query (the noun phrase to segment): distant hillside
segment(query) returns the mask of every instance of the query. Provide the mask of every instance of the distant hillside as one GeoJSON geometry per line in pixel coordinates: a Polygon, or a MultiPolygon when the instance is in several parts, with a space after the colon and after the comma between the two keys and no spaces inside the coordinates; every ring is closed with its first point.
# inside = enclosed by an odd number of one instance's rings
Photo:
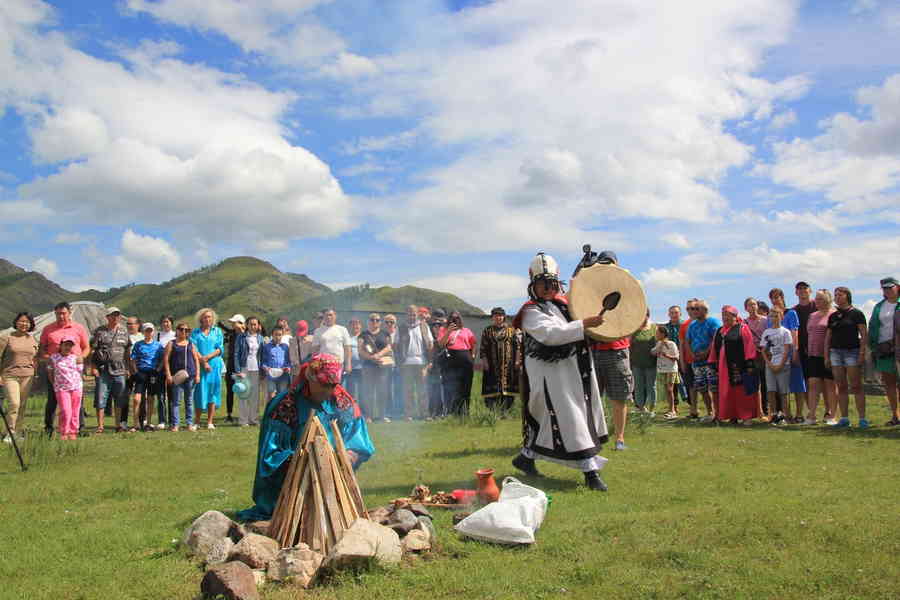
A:
{"type": "Polygon", "coordinates": [[[34,314],[39,314],[49,311],[58,302],[72,297],[72,293],[65,290],[39,273],[24,270],[0,258],[0,329],[7,327],[18,312],[26,310],[34,314]]]}
{"type": "Polygon", "coordinates": [[[137,315],[142,319],[156,323],[162,314],[171,314],[177,319],[187,318],[192,323],[194,313],[202,307],[212,306],[223,320],[238,312],[246,316],[257,315],[268,329],[278,317],[308,319],[324,306],[334,306],[339,310],[402,312],[409,303],[460,310],[463,314],[480,315],[485,313],[455,296],[427,289],[408,286],[402,288],[358,286],[334,292],[329,287],[300,274],[282,272],[269,263],[252,257],[233,257],[185,274],[160,284],[134,284],[104,291],[88,290],[77,293],[65,290],[39,273],[27,271],[0,258],[0,326],[8,323],[19,310],[27,310],[38,314],[48,311],[60,300],[89,300],[119,307],[126,315],[137,315]]]}
{"type": "Polygon", "coordinates": [[[112,289],[104,294],[91,290],[78,296],[82,299],[90,299],[117,306],[127,314],[138,314],[143,319],[156,322],[161,314],[170,314],[178,318],[192,318],[196,311],[207,306],[213,307],[224,320],[239,311],[247,316],[253,314],[268,322],[280,315],[280,309],[287,303],[300,302],[329,291],[328,287],[302,275],[282,272],[269,263],[252,257],[235,257],[185,274],[161,284],[141,284],[112,289]]]}
{"type": "Polygon", "coordinates": [[[309,319],[322,308],[333,307],[338,311],[390,312],[401,313],[411,304],[459,311],[464,315],[485,315],[482,310],[465,302],[456,296],[448,293],[410,286],[395,288],[387,286],[373,288],[367,285],[355,286],[324,294],[288,308],[285,316],[292,321],[300,318],[309,319]]]}

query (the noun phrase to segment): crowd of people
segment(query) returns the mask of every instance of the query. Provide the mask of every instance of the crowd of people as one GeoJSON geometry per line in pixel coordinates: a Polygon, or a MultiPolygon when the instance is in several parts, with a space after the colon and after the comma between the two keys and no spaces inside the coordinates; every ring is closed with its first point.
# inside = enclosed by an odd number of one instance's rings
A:
{"type": "MultiPolygon", "coordinates": [[[[503,415],[512,410],[519,390],[529,343],[521,322],[510,322],[502,307],[491,310],[491,323],[477,339],[458,312],[409,305],[403,319],[391,314],[370,313],[365,324],[355,317],[341,325],[333,308],[321,310],[311,324],[280,319],[267,331],[260,319],[236,314],[223,324],[211,307],[199,310],[191,323],[162,315],[158,326],[109,306],[105,324],[90,332],[72,319],[71,307],[63,301],[54,308],[56,319],[34,339],[34,318],[25,311],[15,316],[12,333],[0,337],[0,368],[11,435],[22,435],[25,404],[36,376],[46,377],[45,431],[69,440],[86,431],[82,374],[94,376],[95,432],[102,433],[111,415],[117,432],[215,428],[214,417],[225,401],[226,422],[255,427],[268,400],[288,388],[294,374],[316,352],[335,356],[341,365],[343,386],[357,399],[366,421],[429,420],[468,413],[475,366],[482,370],[482,396],[487,406],[503,415]]],[[[649,312],[640,330],[625,339],[590,344],[591,361],[600,392],[612,401],[615,449],[625,450],[624,433],[628,410],[655,415],[657,401],[665,404],[664,418],[750,424],[756,419],[774,424],[818,424],[820,401],[824,407],[821,422],[838,427],[851,427],[849,399],[854,398],[858,428],[868,427],[862,370],[869,354],[880,377],[891,412],[890,426],[900,425],[897,376],[900,357],[900,315],[897,279],[888,277],[880,281],[883,297],[868,319],[852,302],[852,291],[845,287],[815,291],[803,280],[795,285],[796,304],[788,308],[783,290],[771,289],[767,302],[747,297],[741,310],[725,305],[715,317],[705,300],[693,298],[686,302],[687,319],[678,306],[669,307],[667,323],[651,323],[649,312]]]]}
{"type": "MultiPolygon", "coordinates": [[[[211,307],[199,310],[191,324],[163,314],[158,326],[133,315],[125,317],[116,306],[106,308],[106,323],[91,332],[73,319],[71,305],[61,301],[54,309],[56,320],[45,327],[36,340],[34,318],[26,311],[15,316],[12,333],[0,337],[0,376],[6,392],[10,435],[23,435],[24,407],[36,376],[44,377],[47,393],[43,426],[50,436],[56,430],[62,440],[87,434],[83,376],[94,376],[95,433],[104,433],[108,416],[113,418],[116,432],[215,429],[214,417],[225,402],[225,422],[247,427],[258,426],[267,401],[288,388],[294,375],[315,354],[333,355],[341,365],[343,385],[358,401],[368,422],[397,420],[429,420],[468,413],[474,370],[479,349],[476,335],[465,326],[460,312],[409,305],[400,324],[396,315],[371,313],[365,328],[359,319],[350,319],[346,327],[337,322],[337,313],[332,307],[318,312],[311,326],[302,319],[293,328],[281,317],[267,331],[259,317],[235,314],[225,324],[211,307]]],[[[521,365],[521,333],[509,326],[502,308],[492,310],[492,323],[483,331],[480,349],[484,376],[483,391],[487,404],[506,414],[512,409],[521,365]]]]}

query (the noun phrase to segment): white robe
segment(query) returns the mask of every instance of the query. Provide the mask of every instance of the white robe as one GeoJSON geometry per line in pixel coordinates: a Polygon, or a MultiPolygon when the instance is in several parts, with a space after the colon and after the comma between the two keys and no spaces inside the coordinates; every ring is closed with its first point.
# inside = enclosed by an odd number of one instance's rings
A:
{"type": "MultiPolygon", "coordinates": [[[[539,458],[562,464],[583,471],[600,470],[608,460],[597,455],[601,445],[607,438],[608,434],[602,402],[592,358],[587,352],[589,378],[583,381],[576,354],[553,363],[526,354],[524,362],[530,391],[527,405],[526,436],[522,454],[529,458],[539,458]]],[[[584,329],[581,320],[569,322],[557,306],[551,302],[543,302],[540,307],[533,305],[526,307],[523,313],[522,330],[544,346],[558,346],[584,340],[584,329]]]]}

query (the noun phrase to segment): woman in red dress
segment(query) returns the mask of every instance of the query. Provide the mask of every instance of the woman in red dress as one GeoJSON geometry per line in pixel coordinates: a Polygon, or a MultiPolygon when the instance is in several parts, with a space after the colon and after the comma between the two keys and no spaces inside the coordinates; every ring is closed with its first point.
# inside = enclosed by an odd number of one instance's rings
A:
{"type": "Polygon", "coordinates": [[[746,425],[759,416],[757,399],[754,390],[754,383],[758,385],[754,363],[756,350],[751,331],[747,324],[740,319],[738,310],[732,306],[724,306],[722,310],[723,326],[717,331],[710,350],[709,361],[717,370],[718,378],[718,419],[722,421],[741,422],[746,425]]]}

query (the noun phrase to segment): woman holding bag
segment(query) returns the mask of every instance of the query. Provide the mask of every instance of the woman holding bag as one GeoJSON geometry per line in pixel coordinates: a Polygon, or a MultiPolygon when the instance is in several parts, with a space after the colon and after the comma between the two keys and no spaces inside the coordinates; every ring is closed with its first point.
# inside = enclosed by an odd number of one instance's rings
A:
{"type": "Polygon", "coordinates": [[[189,431],[197,431],[193,419],[193,387],[200,382],[200,363],[199,354],[189,338],[191,328],[184,322],[177,324],[175,331],[176,337],[166,345],[163,362],[166,384],[171,392],[169,399],[169,411],[171,416],[170,431],[177,432],[180,426],[180,411],[181,397],[185,398],[185,416],[189,431]]]}

